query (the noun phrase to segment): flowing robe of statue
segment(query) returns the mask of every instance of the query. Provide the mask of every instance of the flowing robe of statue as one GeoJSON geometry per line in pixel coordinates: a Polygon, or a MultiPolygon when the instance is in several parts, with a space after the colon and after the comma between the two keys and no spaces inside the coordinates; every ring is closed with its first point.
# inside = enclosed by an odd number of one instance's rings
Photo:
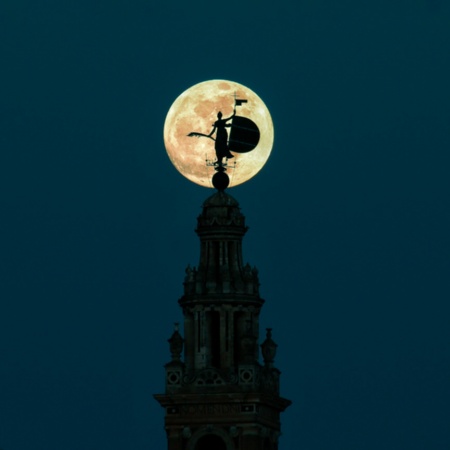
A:
{"type": "Polygon", "coordinates": [[[234,117],[234,115],[227,119],[221,119],[217,120],[214,124],[214,128],[211,134],[216,130],[215,146],[216,155],[219,162],[223,157],[230,158],[234,156],[229,152],[228,142],[228,133],[225,127],[231,127],[231,124],[227,124],[226,122],[234,117]]]}

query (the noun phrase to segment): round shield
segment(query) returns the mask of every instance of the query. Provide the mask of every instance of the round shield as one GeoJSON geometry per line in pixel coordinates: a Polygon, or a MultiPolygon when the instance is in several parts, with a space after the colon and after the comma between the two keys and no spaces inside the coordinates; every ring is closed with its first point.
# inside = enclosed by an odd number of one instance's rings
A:
{"type": "Polygon", "coordinates": [[[256,124],[251,120],[245,117],[236,116],[232,119],[229,140],[229,150],[238,153],[245,153],[254,149],[258,144],[260,137],[260,132],[256,124]]]}

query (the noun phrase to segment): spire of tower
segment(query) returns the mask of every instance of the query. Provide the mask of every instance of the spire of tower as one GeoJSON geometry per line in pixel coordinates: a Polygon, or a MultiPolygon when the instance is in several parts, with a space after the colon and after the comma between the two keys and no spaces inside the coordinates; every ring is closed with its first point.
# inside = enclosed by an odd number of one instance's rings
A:
{"type": "Polygon", "coordinates": [[[259,284],[257,270],[249,265],[244,265],[242,255],[242,239],[248,229],[245,225],[245,217],[241,212],[237,201],[231,196],[223,191],[218,191],[207,199],[203,205],[203,210],[198,218],[196,232],[201,242],[200,259],[198,269],[187,268],[183,301],[189,301],[203,295],[220,295],[223,300],[223,294],[230,295],[246,295],[254,299],[258,297],[259,284]]]}
{"type": "Polygon", "coordinates": [[[172,359],[166,366],[166,393],[154,396],[166,410],[166,429],[168,434],[169,450],[205,450],[211,446],[218,449],[235,450],[249,450],[276,449],[280,430],[279,414],[292,402],[279,396],[279,381],[280,371],[273,366],[276,347],[269,329],[265,340],[261,347],[265,364],[260,364],[259,345],[259,315],[264,301],[259,294],[258,270],[243,262],[242,249],[242,240],[247,230],[244,217],[237,201],[223,190],[219,190],[204,202],[202,211],[198,218],[196,232],[200,240],[200,259],[197,267],[187,266],[184,284],[184,295],[178,300],[184,314],[184,340],[177,328],[169,340],[172,359]],[[180,357],[184,345],[184,361],[180,357]]]}

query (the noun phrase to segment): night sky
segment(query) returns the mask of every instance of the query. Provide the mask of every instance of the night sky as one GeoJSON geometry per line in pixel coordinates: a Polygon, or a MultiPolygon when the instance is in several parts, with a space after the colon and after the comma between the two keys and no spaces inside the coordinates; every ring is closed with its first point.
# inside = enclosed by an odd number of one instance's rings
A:
{"type": "Polygon", "coordinates": [[[165,449],[164,411],[151,396],[164,390],[164,364],[170,360],[167,339],[182,316],[179,306],[185,267],[199,263],[199,241],[194,231],[202,203],[214,191],[197,186],[179,175],[165,153],[162,136],[165,115],[177,96],[195,83],[216,78],[233,80],[248,86],[266,102],[275,124],[275,146],[268,163],[254,179],[229,191],[239,202],[250,228],[243,242],[245,262],[258,266],[264,304],[260,328],[271,327],[278,346],[276,365],[282,371],[281,392],[294,403],[282,416],[281,450],[446,450],[450,449],[450,4],[443,0],[316,0],[238,1],[65,0],[1,0],[0,9],[0,446],[1,450],[165,449]]]}

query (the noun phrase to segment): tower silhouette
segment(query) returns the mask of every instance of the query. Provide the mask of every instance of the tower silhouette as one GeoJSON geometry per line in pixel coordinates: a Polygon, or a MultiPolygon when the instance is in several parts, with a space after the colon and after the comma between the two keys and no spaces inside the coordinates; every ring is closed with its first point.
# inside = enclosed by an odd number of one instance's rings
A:
{"type": "Polygon", "coordinates": [[[198,268],[187,266],[184,284],[184,294],[179,301],[184,317],[184,339],[176,325],[170,340],[171,361],[165,365],[165,393],[155,395],[156,400],[165,408],[165,425],[168,441],[168,450],[277,450],[280,431],[280,414],[292,403],[279,395],[280,371],[273,365],[277,346],[272,338],[271,329],[267,329],[265,341],[259,346],[259,316],[264,301],[259,294],[259,283],[257,270],[242,262],[242,240],[247,230],[245,219],[235,199],[217,186],[219,190],[205,201],[197,223],[196,231],[201,243],[200,259],[198,268]],[[259,347],[263,357],[260,363],[259,347]]]}

